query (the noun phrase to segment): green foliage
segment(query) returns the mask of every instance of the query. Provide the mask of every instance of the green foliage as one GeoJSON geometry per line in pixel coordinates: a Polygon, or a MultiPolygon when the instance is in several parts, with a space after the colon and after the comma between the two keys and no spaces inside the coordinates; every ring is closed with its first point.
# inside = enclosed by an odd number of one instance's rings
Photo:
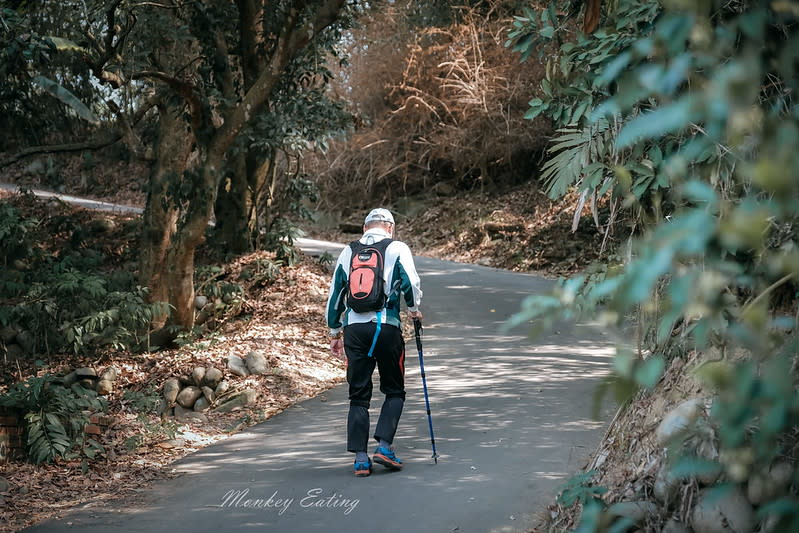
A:
{"type": "Polygon", "coordinates": [[[573,32],[574,25],[569,23],[568,16],[558,15],[567,12],[557,7],[564,2],[552,1],[546,10],[536,11],[530,8],[525,9],[522,16],[516,16],[506,44],[521,55],[523,62],[536,53],[540,60],[546,61],[546,76],[540,85],[541,97],[532,98],[526,118],[532,119],[543,113],[562,126],[583,123],[596,104],[609,94],[606,79],[612,76],[625,66],[624,59],[627,49],[636,43],[642,28],[652,23],[660,8],[658,2],[634,0],[620,0],[616,8],[611,10],[611,17],[606,26],[590,35],[573,32]]]}
{"type": "MultiPolygon", "coordinates": [[[[762,2],[744,4],[663,2],[621,2],[598,31],[569,44],[567,26],[542,12],[517,25],[513,37],[521,51],[543,40],[562,39],[554,61],[577,59],[578,64],[555,70],[557,83],[573,83],[572,88],[557,87],[551,75],[541,89],[545,95],[531,103],[531,115],[546,111],[562,128],[545,169],[550,194],[557,197],[573,186],[599,195],[608,194],[636,224],[640,235],[630,241],[625,260],[598,266],[585,275],[560,282],[552,294],[529,297],[508,326],[531,322],[547,328],[556,320],[595,316],[607,331],[622,331],[627,317],[635,316],[639,347],[635,355],[620,333],[612,386],[622,402],[640,387],[651,389],[658,381],[669,357],[690,350],[752,354],[745,359],[705,363],[699,374],[717,389],[710,420],[722,452],[720,461],[699,460],[689,454],[674,464],[681,476],[723,467],[725,479],[737,483],[767,469],[793,446],[798,400],[793,360],[799,351],[799,316],[794,316],[799,280],[799,241],[796,230],[799,210],[799,112],[793,97],[799,85],[799,15],[792,5],[762,2]],[[590,90],[591,102],[583,112],[581,103],[590,97],[575,97],[574,86],[590,90]],[[531,25],[553,31],[522,32],[531,25]],[[583,58],[570,56],[574,47],[583,49],[583,58]],[[573,114],[579,115],[579,125],[568,126],[573,114]],[[602,128],[607,135],[598,140],[594,132],[602,128]]],[[[794,520],[799,506],[784,493],[762,508],[779,510],[785,520],[794,520]]]]}
{"type": "Polygon", "coordinates": [[[122,403],[136,413],[138,422],[143,426],[140,432],[127,438],[125,442],[125,446],[129,451],[149,443],[175,439],[179,431],[179,425],[173,420],[169,419],[155,418],[154,415],[158,415],[157,410],[161,407],[162,397],[156,385],[151,383],[142,391],[125,390],[122,399],[122,403]]]}
{"type": "Polygon", "coordinates": [[[92,111],[71,92],[56,82],[40,75],[34,77],[33,81],[47,92],[68,106],[81,118],[91,123],[95,124],[99,123],[99,120],[92,111]]]}
{"type": "Polygon", "coordinates": [[[607,121],[603,120],[582,128],[566,127],[558,130],[559,135],[547,152],[552,157],[543,165],[541,176],[545,183],[548,196],[552,198],[561,198],[573,185],[581,185],[585,188],[593,190],[599,189],[599,196],[604,195],[610,182],[606,179],[607,167],[603,162],[612,148],[612,141],[610,127],[607,121]]]}
{"type": "Polygon", "coordinates": [[[13,326],[19,331],[29,332],[32,343],[32,353],[53,353],[66,350],[76,353],[108,347],[122,349],[135,347],[142,341],[154,317],[168,312],[164,303],[147,303],[147,290],[136,285],[132,275],[108,273],[101,270],[99,256],[88,253],[69,252],[61,256],[45,255],[34,248],[32,231],[39,223],[35,220],[21,218],[16,209],[6,203],[0,206],[0,239],[4,262],[23,261],[22,266],[0,270],[0,324],[13,326]]]}
{"type": "Polygon", "coordinates": [[[82,40],[81,28],[75,27],[71,33],[65,28],[78,10],[86,10],[86,3],[66,2],[43,2],[32,5],[27,2],[4,3],[0,8],[0,80],[0,128],[15,133],[4,142],[23,141],[44,142],[46,137],[63,132],[73,132],[83,118],[97,124],[96,113],[90,109],[103,99],[99,87],[91,84],[88,72],[75,57],[89,56],[89,51],[69,39],[82,40]]]}
{"type": "Polygon", "coordinates": [[[47,374],[41,377],[31,377],[25,382],[16,384],[0,397],[0,406],[17,409],[25,413],[25,422],[27,453],[34,463],[52,462],[58,457],[73,458],[82,454],[91,459],[103,451],[103,447],[96,441],[85,436],[82,429],[88,420],[84,412],[97,412],[106,410],[105,400],[98,397],[94,391],[86,390],[75,383],[70,389],[59,385],[57,377],[47,374]]]}
{"type": "Polygon", "coordinates": [[[36,219],[29,219],[21,218],[18,212],[11,205],[4,203],[0,205],[0,261],[6,268],[15,260],[23,260],[28,258],[33,255],[34,249],[28,233],[34,230],[38,223],[36,219]]]}
{"type": "Polygon", "coordinates": [[[329,267],[335,263],[336,259],[329,251],[325,251],[324,253],[319,256],[318,260],[319,264],[325,267],[329,267]]]}
{"type": "Polygon", "coordinates": [[[255,268],[252,279],[255,284],[262,286],[266,286],[271,284],[278,279],[280,272],[281,261],[272,261],[265,258],[261,258],[256,261],[255,268]]]}
{"type": "Polygon", "coordinates": [[[562,486],[557,500],[559,504],[569,507],[579,502],[580,504],[585,505],[594,500],[598,499],[603,494],[607,492],[607,488],[592,485],[593,479],[597,473],[594,469],[590,471],[579,473],[573,476],[562,486]]]}

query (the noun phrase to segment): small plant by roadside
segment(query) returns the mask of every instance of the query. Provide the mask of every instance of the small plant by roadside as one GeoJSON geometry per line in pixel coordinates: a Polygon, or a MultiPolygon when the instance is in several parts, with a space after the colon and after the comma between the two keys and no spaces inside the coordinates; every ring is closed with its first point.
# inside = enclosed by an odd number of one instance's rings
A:
{"type": "Polygon", "coordinates": [[[122,403],[135,413],[137,420],[141,425],[142,431],[125,439],[125,447],[130,451],[148,443],[174,439],[177,435],[179,430],[178,425],[174,420],[161,418],[158,412],[161,406],[161,397],[155,385],[151,384],[141,391],[126,390],[122,397],[122,403]]]}
{"type": "Polygon", "coordinates": [[[60,457],[72,459],[84,456],[91,459],[105,451],[100,443],[84,434],[84,428],[88,420],[87,412],[106,411],[106,402],[93,391],[85,389],[76,383],[67,388],[60,384],[57,377],[49,374],[39,377],[31,377],[27,381],[16,384],[0,397],[0,406],[11,408],[24,414],[27,456],[36,464],[53,461],[60,457]]]}

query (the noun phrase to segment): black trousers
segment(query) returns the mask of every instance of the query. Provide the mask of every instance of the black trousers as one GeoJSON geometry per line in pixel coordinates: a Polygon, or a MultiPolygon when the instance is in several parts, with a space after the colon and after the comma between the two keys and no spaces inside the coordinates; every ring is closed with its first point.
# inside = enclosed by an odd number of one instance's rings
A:
{"type": "Polygon", "coordinates": [[[372,375],[377,365],[380,381],[380,390],[385,396],[374,435],[375,440],[383,440],[393,442],[405,401],[404,374],[405,351],[401,330],[394,326],[383,324],[371,357],[367,355],[374,340],[376,329],[376,322],[347,325],[344,329],[344,347],[348,362],[347,373],[350,403],[347,427],[347,449],[351,452],[363,452],[367,450],[370,423],[368,411],[373,390],[372,375]]]}

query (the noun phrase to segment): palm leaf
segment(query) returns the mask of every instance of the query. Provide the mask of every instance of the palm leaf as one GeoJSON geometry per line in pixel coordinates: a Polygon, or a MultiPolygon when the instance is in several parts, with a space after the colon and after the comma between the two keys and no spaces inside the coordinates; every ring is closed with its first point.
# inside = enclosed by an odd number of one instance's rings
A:
{"type": "Polygon", "coordinates": [[[91,110],[72,93],[67,89],[58,83],[43,76],[35,76],[33,79],[40,87],[74,110],[77,115],[87,121],[93,124],[98,124],[99,120],[91,110]]]}
{"type": "Polygon", "coordinates": [[[607,154],[607,150],[610,144],[606,138],[609,130],[609,124],[606,119],[601,119],[582,128],[567,127],[558,129],[559,136],[554,139],[553,144],[547,151],[551,158],[542,166],[542,175],[548,196],[553,199],[561,197],[567,192],[569,188],[580,183],[583,178],[583,171],[589,164],[601,161],[607,154]]]}

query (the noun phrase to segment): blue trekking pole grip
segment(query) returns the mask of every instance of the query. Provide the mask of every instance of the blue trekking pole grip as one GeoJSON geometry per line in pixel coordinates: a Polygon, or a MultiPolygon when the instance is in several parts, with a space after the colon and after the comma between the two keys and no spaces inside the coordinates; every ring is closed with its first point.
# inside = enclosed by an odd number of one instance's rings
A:
{"type": "Polygon", "coordinates": [[[423,353],[421,339],[422,326],[421,321],[417,318],[413,319],[415,334],[415,338],[419,356],[419,361],[426,408],[433,455],[432,457],[437,465],[438,455],[436,450],[432,419],[425,373],[423,359],[423,353]]]}

